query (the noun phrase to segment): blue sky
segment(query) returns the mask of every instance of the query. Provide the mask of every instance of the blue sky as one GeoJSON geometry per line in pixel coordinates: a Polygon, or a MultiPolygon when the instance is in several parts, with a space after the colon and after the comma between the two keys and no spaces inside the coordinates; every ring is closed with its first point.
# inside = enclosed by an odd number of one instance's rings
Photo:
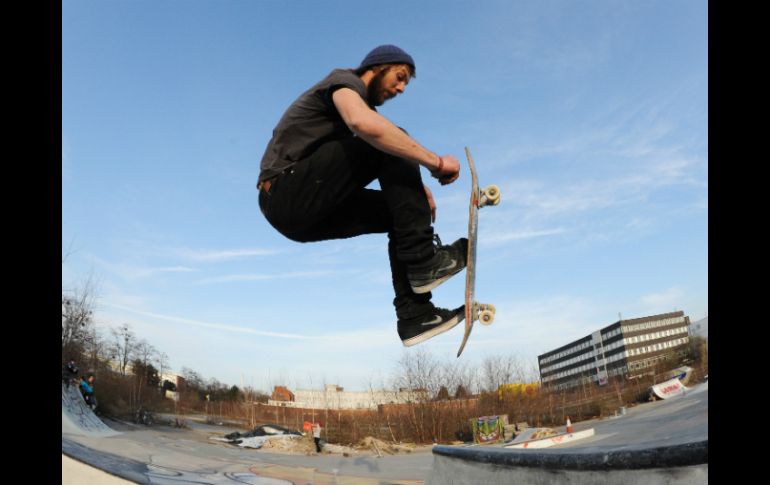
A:
{"type": "MultiPolygon", "coordinates": [[[[316,387],[331,382],[355,391],[386,382],[405,350],[396,333],[385,234],[311,244],[293,243],[274,231],[260,214],[255,186],[261,156],[275,124],[291,101],[335,67],[355,67],[372,47],[389,42],[405,49],[417,62],[417,76],[403,94],[378,110],[434,152],[454,155],[463,163],[460,180],[444,188],[422,172],[438,203],[436,230],[446,244],[466,234],[470,181],[463,147],[470,147],[482,184],[497,183],[502,190],[502,204],[480,212],[477,297],[498,309],[494,325],[477,325],[461,359],[474,366],[489,354],[512,354],[535,367],[536,356],[623,318],[682,310],[695,321],[708,313],[708,14],[706,1],[395,1],[367,6],[351,1],[66,1],[62,3],[62,247],[71,253],[63,265],[63,290],[70,290],[92,273],[98,287],[97,323],[102,330],[124,323],[167,355],[174,371],[188,366],[207,378],[269,390],[270,386],[316,387]]],[[[460,326],[420,346],[441,360],[454,359],[463,332],[460,326]]],[[[434,290],[434,303],[453,308],[463,303],[463,274],[434,290]]]]}

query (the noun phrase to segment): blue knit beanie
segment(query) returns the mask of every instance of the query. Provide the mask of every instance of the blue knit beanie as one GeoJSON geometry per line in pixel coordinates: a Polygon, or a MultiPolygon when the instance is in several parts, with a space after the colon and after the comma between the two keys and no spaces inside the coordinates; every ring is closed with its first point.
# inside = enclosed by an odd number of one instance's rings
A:
{"type": "Polygon", "coordinates": [[[359,69],[382,64],[409,64],[413,69],[416,69],[413,58],[402,49],[394,45],[385,44],[377,47],[368,53],[361,63],[359,69]]]}

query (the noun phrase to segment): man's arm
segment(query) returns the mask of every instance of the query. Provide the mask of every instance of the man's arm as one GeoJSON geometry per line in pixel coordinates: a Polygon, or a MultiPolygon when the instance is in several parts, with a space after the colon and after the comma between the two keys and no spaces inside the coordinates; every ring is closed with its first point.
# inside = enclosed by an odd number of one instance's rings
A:
{"type": "Polygon", "coordinates": [[[453,182],[459,175],[459,162],[455,157],[448,155],[442,157],[425,148],[386,118],[370,108],[356,92],[349,88],[340,88],[333,93],[332,98],[336,108],[349,128],[362,139],[376,148],[389,154],[414,161],[425,167],[444,184],[453,182]]]}

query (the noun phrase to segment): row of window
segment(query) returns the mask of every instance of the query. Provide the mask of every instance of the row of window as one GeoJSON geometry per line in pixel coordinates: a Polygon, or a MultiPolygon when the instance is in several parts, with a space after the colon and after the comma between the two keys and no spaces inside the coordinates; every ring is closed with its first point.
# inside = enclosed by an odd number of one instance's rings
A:
{"type": "Polygon", "coordinates": [[[628,356],[634,356],[641,355],[647,353],[659,351],[664,350],[682,345],[687,343],[689,339],[687,338],[679,338],[681,339],[676,339],[647,346],[634,349],[630,349],[625,352],[628,356]]]}
{"type": "Polygon", "coordinates": [[[563,362],[560,362],[551,366],[542,367],[541,373],[547,373],[560,368],[574,364],[580,361],[585,360],[592,355],[588,353],[583,353],[583,354],[563,362]]]}
{"type": "Polygon", "coordinates": [[[623,341],[626,345],[644,342],[663,338],[670,337],[681,334],[688,334],[687,326],[677,328],[665,330],[653,333],[645,334],[640,335],[623,339],[623,341]]]}
{"type": "Polygon", "coordinates": [[[608,345],[603,347],[603,349],[601,349],[597,350],[596,355],[600,355],[603,353],[607,353],[615,349],[622,347],[625,343],[621,340],[612,343],[608,345]]]}
{"type": "Polygon", "coordinates": [[[599,359],[595,362],[590,363],[548,376],[542,379],[544,382],[548,382],[573,375],[577,374],[584,373],[590,370],[602,367],[606,367],[606,365],[623,359],[627,356],[625,352],[622,352],[604,359],[599,359]]]}
{"type": "Polygon", "coordinates": [[[669,318],[630,325],[623,325],[623,333],[641,331],[659,327],[677,324],[681,324],[685,323],[685,317],[672,317],[669,318]]]}
{"type": "MultiPolygon", "coordinates": [[[[603,360],[598,360],[595,364],[593,362],[542,378],[543,382],[548,382],[577,374],[583,373],[588,371],[632,356],[636,356],[668,349],[686,344],[690,338],[685,337],[634,349],[629,349],[609,357],[603,360]]],[[[542,375],[548,372],[544,369],[542,375]]]]}
{"type": "Polygon", "coordinates": [[[576,346],[548,357],[542,359],[540,364],[546,364],[550,362],[574,353],[584,349],[591,348],[592,346],[591,341],[587,341],[580,344],[576,346]]]}
{"type": "MultiPolygon", "coordinates": [[[[581,379],[576,379],[559,384],[555,386],[556,390],[562,390],[576,387],[581,384],[581,379]]],[[[607,375],[609,377],[613,377],[617,375],[625,374],[627,368],[621,367],[616,369],[608,370],[607,375]]],[[[586,376],[590,380],[595,382],[599,380],[599,374],[594,375],[586,376]]]]}
{"type": "MultiPolygon", "coordinates": [[[[602,335],[605,340],[624,333],[640,331],[680,323],[685,323],[685,317],[673,317],[636,324],[628,325],[624,325],[602,335]]],[[[547,357],[541,360],[541,365],[554,361],[584,349],[592,347],[592,341],[586,341],[576,346],[547,357]]]]}
{"type": "Polygon", "coordinates": [[[615,336],[619,335],[622,333],[622,329],[623,328],[619,327],[615,329],[602,335],[603,339],[608,339],[615,336]]]}
{"type": "MultiPolygon", "coordinates": [[[[635,362],[629,364],[629,370],[637,370],[651,367],[655,365],[659,361],[668,359],[668,355],[663,355],[652,358],[643,361],[635,362]]],[[[677,353],[681,356],[685,353],[681,351],[677,353]]]]}
{"type": "Polygon", "coordinates": [[[541,371],[543,373],[547,373],[555,370],[561,368],[576,364],[577,363],[593,356],[602,356],[602,354],[621,347],[625,344],[623,340],[619,340],[603,347],[599,343],[597,351],[591,352],[587,352],[562,362],[547,367],[543,367],[541,371]]]}

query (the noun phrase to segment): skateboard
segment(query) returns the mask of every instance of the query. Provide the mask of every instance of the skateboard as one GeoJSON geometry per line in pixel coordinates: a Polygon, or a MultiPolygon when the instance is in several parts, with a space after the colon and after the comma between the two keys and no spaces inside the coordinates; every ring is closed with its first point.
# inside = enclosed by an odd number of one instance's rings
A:
{"type": "Polygon", "coordinates": [[[476,319],[486,326],[494,322],[495,310],[494,305],[478,303],[475,299],[476,253],[478,234],[478,210],[487,205],[498,205],[500,201],[500,189],[495,185],[489,185],[482,190],[479,187],[476,171],[469,149],[465,147],[466,154],[470,168],[472,184],[469,208],[468,238],[465,297],[465,333],[456,357],[459,357],[463,351],[476,319]]]}

